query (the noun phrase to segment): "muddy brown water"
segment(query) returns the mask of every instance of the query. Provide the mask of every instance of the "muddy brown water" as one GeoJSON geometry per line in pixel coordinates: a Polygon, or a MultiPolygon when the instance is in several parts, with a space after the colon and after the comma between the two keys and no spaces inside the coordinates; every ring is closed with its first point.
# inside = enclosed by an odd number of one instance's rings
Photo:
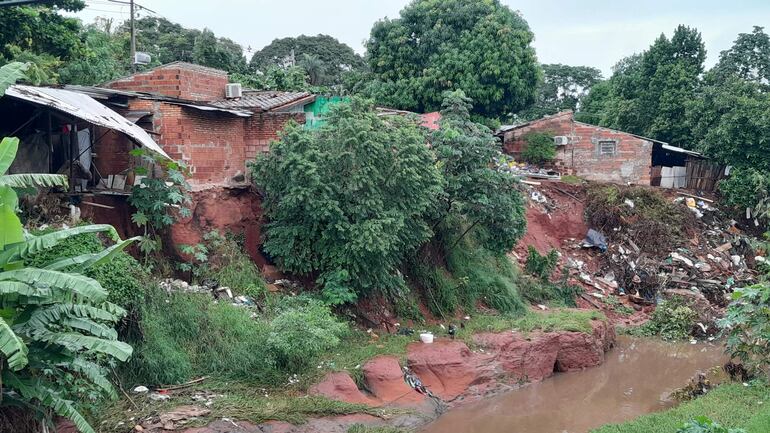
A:
{"type": "Polygon", "coordinates": [[[450,410],[421,432],[428,433],[584,433],[606,424],[623,422],[644,414],[663,410],[676,404],[669,396],[676,389],[684,386],[695,373],[721,364],[724,358],[721,346],[707,343],[692,344],[684,343],[675,344],[647,339],[637,339],[620,336],[615,348],[607,354],[606,362],[600,366],[578,372],[559,374],[545,380],[502,395],[450,410]]]}

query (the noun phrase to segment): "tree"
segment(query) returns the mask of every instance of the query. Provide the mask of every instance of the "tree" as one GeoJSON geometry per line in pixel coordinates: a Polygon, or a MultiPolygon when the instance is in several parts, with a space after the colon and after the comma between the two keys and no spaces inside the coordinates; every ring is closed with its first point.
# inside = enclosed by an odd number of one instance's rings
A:
{"type": "Polygon", "coordinates": [[[491,166],[492,159],[500,152],[499,143],[488,128],[471,121],[471,102],[462,91],[445,92],[440,128],[432,133],[430,141],[436,153],[441,174],[444,180],[444,191],[440,199],[437,213],[439,221],[448,226],[459,220],[464,226],[460,237],[453,241],[451,247],[457,245],[462,238],[475,229],[474,234],[484,247],[497,253],[504,253],[512,249],[525,231],[525,223],[523,201],[515,185],[515,181],[511,175],[494,170],[491,166]]]}
{"type": "Polygon", "coordinates": [[[68,62],[59,70],[60,79],[61,83],[84,85],[97,85],[121,77],[129,72],[129,60],[127,55],[128,51],[123,51],[128,40],[128,33],[111,34],[108,28],[100,28],[95,25],[88,25],[80,35],[84,43],[84,51],[83,55],[68,62]]]}
{"type": "MultiPolygon", "coordinates": [[[[132,353],[131,345],[118,341],[113,325],[126,313],[123,309],[106,301],[108,293],[97,281],[82,275],[84,270],[108,261],[136,239],[120,241],[113,227],[105,225],[92,225],[57,231],[40,236],[26,234],[16,213],[18,198],[14,188],[66,186],[66,178],[60,175],[44,174],[6,174],[17,154],[19,139],[6,137],[0,141],[0,303],[3,309],[0,313],[0,405],[20,407],[28,410],[51,427],[53,414],[71,419],[82,433],[94,433],[93,429],[78,410],[75,401],[82,401],[88,393],[117,397],[101,363],[110,358],[126,361],[132,353]],[[99,253],[57,259],[39,268],[26,266],[24,261],[37,253],[52,247],[71,236],[107,231],[118,243],[99,253]]],[[[22,77],[25,64],[12,63],[0,68],[0,97],[8,86],[22,77]]]]}
{"type": "Polygon", "coordinates": [[[770,87],[770,36],[764,32],[764,27],[754,26],[752,33],[740,33],[731,48],[720,53],[720,60],[713,70],[719,79],[726,79],[731,76],[765,85],[770,87]]]}
{"type": "Polygon", "coordinates": [[[441,109],[443,91],[461,89],[475,102],[473,114],[499,119],[524,109],[534,101],[541,73],[537,65],[535,52],[531,45],[533,35],[524,19],[498,0],[477,1],[473,0],[415,0],[400,12],[400,18],[382,20],[376,23],[367,42],[367,60],[374,79],[363,89],[380,103],[398,108],[423,112],[441,109]]]}
{"type": "Polygon", "coordinates": [[[36,54],[45,54],[64,60],[69,60],[79,53],[82,45],[79,36],[80,23],[78,19],[61,15],[59,11],[77,12],[85,7],[85,2],[81,0],[52,0],[32,5],[0,8],[0,54],[7,59],[14,59],[9,47],[14,46],[23,51],[29,51],[36,54]]]}
{"type": "Polygon", "coordinates": [[[264,73],[272,67],[286,67],[292,65],[292,54],[295,64],[307,56],[311,56],[323,64],[324,74],[323,79],[314,84],[332,85],[341,83],[343,75],[348,71],[361,70],[365,65],[364,60],[347,45],[330,36],[320,34],[316,36],[309,36],[301,35],[297,37],[291,37],[276,39],[253,55],[250,62],[250,68],[254,71],[260,71],[264,73]]]}
{"type": "Polygon", "coordinates": [[[288,126],[266,155],[259,157],[251,167],[255,184],[263,191],[263,208],[268,222],[264,227],[264,250],[274,258],[281,269],[295,274],[315,276],[327,300],[338,303],[354,300],[357,295],[379,290],[396,289],[404,283],[397,271],[403,259],[431,237],[432,232],[425,219],[426,212],[432,208],[441,190],[440,179],[423,131],[414,119],[378,116],[369,102],[355,98],[349,103],[335,104],[328,114],[326,124],[317,130],[308,130],[297,124],[288,126]]]}
{"type": "Polygon", "coordinates": [[[311,85],[321,85],[325,78],[325,65],[319,58],[308,54],[304,54],[299,66],[306,71],[311,85]]]}
{"type": "Polygon", "coordinates": [[[598,94],[590,94],[579,118],[597,120],[599,125],[647,136],[679,146],[693,148],[693,132],[686,123],[686,104],[694,98],[699,85],[706,53],[700,33],[695,29],[680,25],[675,30],[670,40],[663,34],[644,53],[623,59],[616,65],[607,85],[597,88],[598,94]]]}
{"type": "Polygon", "coordinates": [[[577,110],[579,101],[583,98],[594,85],[602,81],[601,71],[593,67],[581,66],[573,66],[558,64],[543,64],[542,68],[544,73],[544,81],[540,84],[534,105],[519,113],[519,117],[528,120],[537,119],[547,115],[551,115],[564,110],[577,110]]]}

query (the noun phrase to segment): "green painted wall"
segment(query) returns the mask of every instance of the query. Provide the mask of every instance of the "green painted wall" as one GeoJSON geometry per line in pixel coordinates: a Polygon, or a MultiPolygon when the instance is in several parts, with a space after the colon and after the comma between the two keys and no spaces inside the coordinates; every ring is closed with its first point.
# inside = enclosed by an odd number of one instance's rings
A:
{"type": "Polygon", "coordinates": [[[325,123],[324,116],[333,104],[341,102],[347,102],[351,99],[349,97],[335,96],[318,96],[312,104],[305,105],[304,109],[306,116],[306,122],[305,127],[311,129],[316,129],[325,123]]]}

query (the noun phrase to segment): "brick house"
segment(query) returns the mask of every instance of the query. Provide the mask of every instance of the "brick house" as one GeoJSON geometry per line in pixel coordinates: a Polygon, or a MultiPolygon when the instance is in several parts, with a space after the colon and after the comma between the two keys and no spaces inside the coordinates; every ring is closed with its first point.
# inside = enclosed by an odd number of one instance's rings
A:
{"type": "MultiPolygon", "coordinates": [[[[193,189],[192,217],[176,224],[171,231],[172,244],[197,244],[206,232],[215,229],[244,234],[250,255],[260,264],[264,263],[258,250],[261,213],[259,196],[251,191],[247,173],[247,162],[269,149],[269,144],[290,121],[305,124],[305,105],[312,103],[316,96],[306,92],[246,91],[237,99],[225,99],[225,89],[230,77],[224,71],[182,62],[174,62],[107,83],[100,87],[64,86],[68,90],[87,94],[147,130],[172,159],[184,161],[191,169],[189,181],[193,189]]],[[[121,136],[106,131],[96,150],[95,164],[102,176],[128,172],[135,163],[129,153],[135,144],[121,136]]],[[[93,221],[113,223],[128,233],[132,228],[126,216],[131,212],[124,200],[113,196],[100,197],[94,201],[113,207],[115,211],[94,210],[93,221]]]]}
{"type": "Polygon", "coordinates": [[[624,132],[575,121],[573,111],[565,111],[520,125],[502,126],[496,135],[502,138],[504,151],[518,160],[526,145],[524,138],[530,132],[546,132],[554,136],[557,147],[556,159],[553,167],[563,174],[570,174],[596,181],[651,185],[651,168],[654,144],[654,140],[624,132]]]}

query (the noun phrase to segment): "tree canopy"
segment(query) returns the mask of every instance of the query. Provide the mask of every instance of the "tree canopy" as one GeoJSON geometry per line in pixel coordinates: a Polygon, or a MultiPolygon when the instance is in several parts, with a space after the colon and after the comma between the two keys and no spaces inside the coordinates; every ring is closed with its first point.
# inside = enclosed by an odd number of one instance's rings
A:
{"type": "Polygon", "coordinates": [[[534,101],[541,74],[531,42],[534,36],[525,20],[498,0],[479,1],[467,0],[418,0],[412,2],[401,11],[399,18],[377,21],[367,42],[367,59],[373,78],[363,89],[380,103],[398,108],[422,112],[440,110],[443,91],[461,89],[475,102],[473,113],[486,117],[499,118],[525,108],[534,101]]]}
{"type": "Polygon", "coordinates": [[[700,33],[695,29],[680,25],[675,30],[670,40],[663,34],[643,53],[625,58],[616,65],[607,84],[598,88],[597,93],[589,95],[587,103],[582,108],[581,119],[589,119],[601,125],[655,138],[681,147],[692,147],[692,135],[685,122],[685,106],[695,95],[704,66],[706,51],[700,33]]]}
{"type": "Polygon", "coordinates": [[[337,303],[352,301],[356,295],[378,289],[395,289],[403,282],[396,272],[403,258],[429,239],[432,233],[424,217],[441,191],[440,180],[430,149],[425,145],[425,134],[415,121],[397,116],[385,118],[377,115],[370,103],[354,98],[352,102],[336,104],[328,115],[326,124],[318,130],[309,130],[295,124],[286,128],[278,141],[273,143],[269,153],[257,159],[253,167],[253,180],[264,192],[263,208],[269,221],[264,227],[265,241],[263,247],[283,269],[296,274],[314,275],[329,301],[337,303]]]}
{"type": "Polygon", "coordinates": [[[601,71],[597,68],[585,66],[572,66],[560,64],[543,64],[542,68],[545,78],[539,86],[535,102],[532,106],[519,113],[519,117],[526,120],[537,119],[547,115],[551,115],[564,110],[571,110],[576,111],[580,100],[585,96],[594,85],[602,80],[601,71]]]}
{"type": "Polygon", "coordinates": [[[252,70],[257,70],[265,72],[273,66],[286,67],[292,64],[292,53],[294,57],[294,64],[304,67],[311,77],[311,83],[315,85],[324,84],[338,84],[342,82],[342,76],[345,72],[364,68],[364,60],[349,46],[328,35],[320,34],[316,36],[301,35],[297,37],[291,37],[276,39],[253,55],[249,64],[252,70]]]}
{"type": "Polygon", "coordinates": [[[29,51],[35,54],[45,54],[65,60],[72,58],[81,49],[81,41],[78,35],[80,24],[78,19],[61,15],[60,10],[75,12],[81,10],[85,7],[85,2],[81,0],[51,0],[32,5],[0,8],[0,54],[7,59],[15,59],[11,47],[16,47],[22,51],[29,51]]]}

